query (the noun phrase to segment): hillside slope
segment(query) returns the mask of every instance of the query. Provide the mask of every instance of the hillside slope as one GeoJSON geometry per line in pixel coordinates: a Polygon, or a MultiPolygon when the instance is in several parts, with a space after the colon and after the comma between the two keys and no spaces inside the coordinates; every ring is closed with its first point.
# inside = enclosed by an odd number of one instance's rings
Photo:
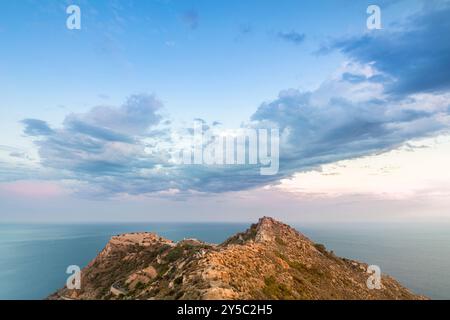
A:
{"type": "Polygon", "coordinates": [[[265,217],[244,232],[236,235],[219,245],[208,244],[194,239],[181,241],[177,243],[146,232],[114,236],[102,251],[82,272],[82,290],[69,290],[65,287],[49,297],[49,299],[423,299],[423,297],[415,295],[389,276],[383,275],[381,281],[382,289],[368,289],[366,283],[368,278],[367,265],[356,261],[340,258],[329,252],[321,245],[317,245],[289,226],[270,218],[265,217]]]}

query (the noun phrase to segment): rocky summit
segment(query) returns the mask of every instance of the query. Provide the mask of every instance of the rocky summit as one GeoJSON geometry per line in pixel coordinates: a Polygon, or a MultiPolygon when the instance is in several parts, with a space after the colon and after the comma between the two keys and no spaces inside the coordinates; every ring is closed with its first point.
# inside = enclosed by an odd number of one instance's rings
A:
{"type": "Polygon", "coordinates": [[[205,243],[195,239],[187,239],[176,243],[151,233],[134,233],[114,236],[96,258],[82,270],[80,290],[63,288],[51,295],[49,299],[75,300],[80,299],[255,299],[426,299],[421,296],[415,295],[392,278],[383,274],[381,278],[381,286],[377,289],[368,289],[367,282],[369,276],[368,265],[360,262],[338,257],[321,245],[313,242],[291,227],[268,217],[264,217],[244,232],[235,235],[219,245],[205,243]]]}

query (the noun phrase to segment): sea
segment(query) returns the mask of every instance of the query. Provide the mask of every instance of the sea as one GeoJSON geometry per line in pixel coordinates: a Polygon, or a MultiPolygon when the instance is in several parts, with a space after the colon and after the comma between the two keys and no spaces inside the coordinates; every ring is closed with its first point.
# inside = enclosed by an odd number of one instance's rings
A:
{"type": "MultiPolygon", "coordinates": [[[[69,274],[65,273],[69,265],[85,266],[99,253],[113,235],[130,232],[145,231],[154,232],[164,237],[177,241],[186,238],[195,238],[212,243],[220,243],[232,235],[248,228],[249,224],[237,223],[95,223],[73,224],[0,224],[0,300],[18,299],[25,300],[43,299],[64,285],[69,274]]],[[[292,225],[298,230],[315,242],[323,244],[339,256],[357,260],[379,266],[382,272],[391,275],[414,292],[435,299],[450,299],[450,224],[401,224],[324,224],[292,225]]]]}

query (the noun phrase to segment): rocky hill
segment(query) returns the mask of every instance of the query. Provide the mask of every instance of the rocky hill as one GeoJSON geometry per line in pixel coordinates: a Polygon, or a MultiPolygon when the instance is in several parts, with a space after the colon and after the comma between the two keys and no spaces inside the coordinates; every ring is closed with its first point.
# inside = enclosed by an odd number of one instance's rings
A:
{"type": "Polygon", "coordinates": [[[264,217],[244,232],[236,235],[219,245],[208,244],[194,239],[180,241],[176,243],[150,233],[133,233],[113,237],[102,251],[82,272],[82,288],[78,290],[69,290],[64,288],[51,295],[48,299],[300,299],[423,299],[400,285],[397,281],[386,275],[382,276],[381,289],[368,289],[366,282],[369,276],[366,264],[338,257],[326,250],[324,246],[316,244],[292,228],[271,218],[264,217]]]}

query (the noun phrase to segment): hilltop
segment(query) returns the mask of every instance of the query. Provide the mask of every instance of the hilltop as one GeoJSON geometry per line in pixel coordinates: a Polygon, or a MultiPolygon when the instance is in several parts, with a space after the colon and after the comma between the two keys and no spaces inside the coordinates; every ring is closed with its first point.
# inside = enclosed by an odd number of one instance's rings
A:
{"type": "Polygon", "coordinates": [[[209,244],[195,239],[189,239],[178,242],[174,242],[151,233],[134,233],[114,236],[100,253],[82,272],[82,290],[69,290],[63,287],[48,299],[315,299],[425,299],[414,294],[387,275],[382,274],[381,289],[369,289],[365,283],[370,275],[367,272],[368,265],[360,262],[338,257],[321,245],[316,244],[291,227],[268,217],[264,217],[245,231],[234,235],[220,245],[209,244]]]}

